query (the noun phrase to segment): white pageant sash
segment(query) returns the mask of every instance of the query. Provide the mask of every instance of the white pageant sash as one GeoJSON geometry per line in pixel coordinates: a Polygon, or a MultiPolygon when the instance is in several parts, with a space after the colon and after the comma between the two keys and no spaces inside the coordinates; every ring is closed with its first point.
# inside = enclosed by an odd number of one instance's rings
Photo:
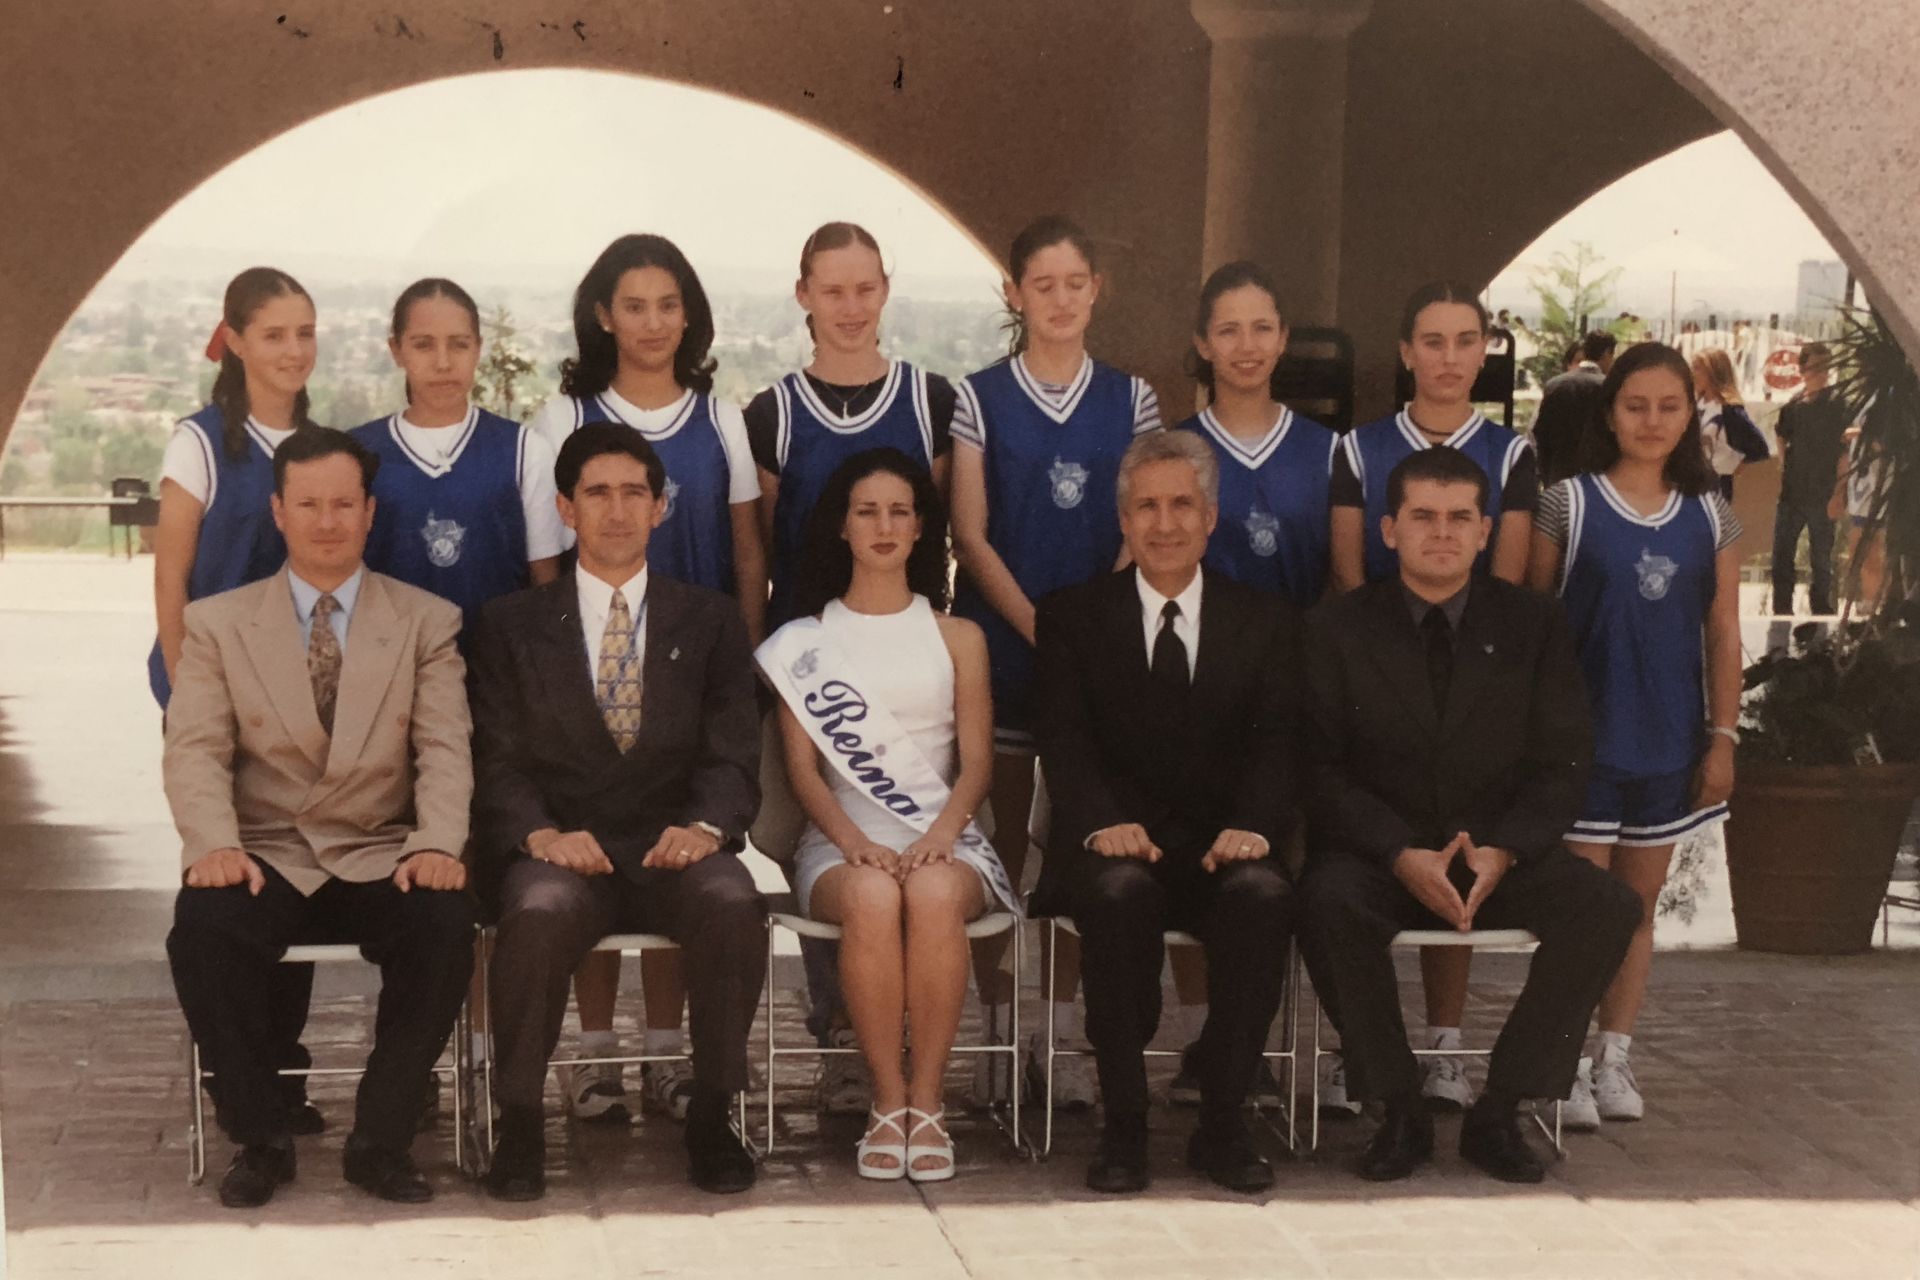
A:
{"type": "MultiPolygon", "coordinates": [[[[788,622],[755,650],[756,663],[834,770],[847,782],[915,830],[925,834],[951,798],[950,788],[886,707],[862,694],[850,663],[819,619],[808,617],[788,622]]],[[[955,843],[954,857],[979,871],[1004,909],[1020,914],[1019,902],[1000,860],[977,823],[970,819],[955,843]]]]}

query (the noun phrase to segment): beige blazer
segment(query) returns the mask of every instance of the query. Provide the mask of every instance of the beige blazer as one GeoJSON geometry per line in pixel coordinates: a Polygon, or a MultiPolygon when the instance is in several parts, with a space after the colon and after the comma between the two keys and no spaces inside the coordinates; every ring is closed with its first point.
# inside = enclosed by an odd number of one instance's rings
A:
{"type": "Polygon", "coordinates": [[[186,633],[166,718],[163,783],[181,839],[183,867],[218,848],[237,847],[279,871],[300,893],[311,894],[331,878],[362,882],[389,876],[405,856],[427,849],[461,857],[467,840],[472,777],[465,666],[456,646],[462,614],[451,602],[367,570],[349,624],[331,740],[319,724],[287,571],[268,579],[196,602],[186,610],[186,633]]]}

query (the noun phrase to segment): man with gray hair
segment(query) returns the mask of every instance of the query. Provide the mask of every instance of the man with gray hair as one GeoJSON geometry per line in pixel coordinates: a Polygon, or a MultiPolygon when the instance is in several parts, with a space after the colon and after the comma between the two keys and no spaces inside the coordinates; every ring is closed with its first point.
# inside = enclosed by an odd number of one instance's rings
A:
{"type": "Polygon", "coordinates": [[[1087,1022],[1106,1108],[1105,1131],[1086,1181],[1095,1191],[1134,1192],[1148,1183],[1144,1050],[1159,1024],[1164,930],[1181,929],[1200,938],[1208,960],[1209,1015],[1196,1050],[1202,1116],[1188,1148],[1189,1165],[1226,1188],[1253,1193],[1272,1185],[1272,1170],[1255,1145],[1240,1113],[1282,993],[1293,913],[1289,871],[1281,863],[1295,820],[1300,617],[1288,603],[1204,570],[1200,564],[1217,517],[1218,468],[1211,450],[1196,434],[1180,432],[1143,435],[1127,450],[1118,477],[1119,518],[1132,566],[1045,598],[1037,612],[1037,737],[1054,813],[1034,911],[1071,916],[1082,937],[1087,1022]]]}

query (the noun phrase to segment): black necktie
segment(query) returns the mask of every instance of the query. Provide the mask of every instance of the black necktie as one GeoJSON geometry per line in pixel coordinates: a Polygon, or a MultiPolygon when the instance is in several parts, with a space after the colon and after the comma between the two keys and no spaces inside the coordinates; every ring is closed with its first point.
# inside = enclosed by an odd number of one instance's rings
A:
{"type": "Polygon", "coordinates": [[[1149,673],[1155,683],[1168,691],[1184,694],[1190,685],[1190,676],[1187,649],[1175,630],[1175,622],[1181,615],[1180,606],[1169,599],[1162,608],[1160,625],[1153,648],[1149,673]]]}
{"type": "Polygon", "coordinates": [[[1444,713],[1454,662],[1453,630],[1442,606],[1434,605],[1429,608],[1421,626],[1426,638],[1426,661],[1436,709],[1444,713]]]}

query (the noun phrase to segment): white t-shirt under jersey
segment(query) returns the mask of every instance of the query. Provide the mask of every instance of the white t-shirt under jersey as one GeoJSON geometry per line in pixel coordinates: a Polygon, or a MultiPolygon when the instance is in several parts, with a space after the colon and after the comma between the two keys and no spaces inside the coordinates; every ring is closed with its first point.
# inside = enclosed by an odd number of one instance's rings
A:
{"type": "MultiPolygon", "coordinates": [[[[224,440],[220,436],[202,432],[197,425],[183,420],[176,425],[162,455],[161,481],[172,480],[199,502],[203,510],[211,505],[217,489],[217,470],[214,457],[209,455],[208,446],[217,451],[224,449],[224,440]]],[[[269,428],[250,416],[247,423],[249,432],[264,444],[271,455],[292,433],[292,429],[269,428]]]]}
{"type": "MultiPolygon", "coordinates": [[[[557,556],[573,545],[573,535],[560,518],[555,502],[554,453],[550,444],[539,432],[526,425],[524,445],[520,452],[520,473],[516,478],[522,506],[529,562],[557,556]]],[[[407,447],[422,458],[446,468],[455,460],[448,453],[472,434],[461,429],[461,422],[444,427],[424,428],[409,421],[402,413],[397,419],[399,433],[407,447]]]]}
{"type": "MultiPolygon", "coordinates": [[[[729,469],[728,504],[733,505],[756,501],[761,496],[757,470],[752,457],[743,415],[738,405],[714,399],[714,417],[729,469]]],[[[689,398],[699,394],[689,389],[680,398],[661,408],[649,410],[633,405],[610,388],[598,396],[615,416],[651,439],[664,435],[689,408],[689,398]]],[[[544,437],[556,455],[574,429],[576,407],[569,396],[557,395],[550,398],[526,423],[532,431],[544,437]]]]}

